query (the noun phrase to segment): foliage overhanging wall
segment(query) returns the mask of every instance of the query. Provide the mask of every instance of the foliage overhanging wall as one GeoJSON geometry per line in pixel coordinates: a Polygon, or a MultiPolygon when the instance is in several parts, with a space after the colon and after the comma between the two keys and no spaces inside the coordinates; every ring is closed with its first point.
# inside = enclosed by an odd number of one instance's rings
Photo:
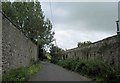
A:
{"type": "Polygon", "coordinates": [[[10,20],[3,15],[2,16],[2,36],[3,34],[2,41],[2,70],[4,71],[8,71],[8,70],[17,68],[22,67],[28,66],[30,64],[34,61],[37,61],[38,57],[38,49],[36,45],[29,39],[20,31],[14,26],[12,22],[10,22],[10,20]]]}
{"type": "Polygon", "coordinates": [[[120,67],[120,35],[116,35],[111,37],[110,37],[94,43],[88,46],[82,47],[80,47],[72,49],[65,51],[64,57],[71,58],[75,58],[77,57],[84,60],[102,60],[112,65],[113,65],[118,68],[120,67]]]}

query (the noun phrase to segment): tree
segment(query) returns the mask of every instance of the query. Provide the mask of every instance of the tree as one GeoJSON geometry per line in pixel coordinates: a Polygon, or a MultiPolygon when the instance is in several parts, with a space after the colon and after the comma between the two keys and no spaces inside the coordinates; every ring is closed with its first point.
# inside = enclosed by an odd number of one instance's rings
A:
{"type": "Polygon", "coordinates": [[[78,42],[77,46],[79,47],[88,46],[93,43],[90,41],[86,41],[84,42],[78,42]]]}
{"type": "Polygon", "coordinates": [[[50,45],[51,43],[54,39],[54,32],[52,30],[52,25],[49,19],[45,19],[45,15],[44,17],[43,12],[41,8],[40,2],[2,2],[2,11],[14,24],[18,26],[18,29],[22,31],[25,35],[27,37],[37,44],[40,45],[41,48],[44,48],[45,45],[50,45]]]}
{"type": "Polygon", "coordinates": [[[55,44],[52,44],[50,50],[50,55],[51,55],[53,59],[57,60],[61,59],[61,58],[63,54],[63,52],[64,50],[56,46],[53,45],[55,44]]]}

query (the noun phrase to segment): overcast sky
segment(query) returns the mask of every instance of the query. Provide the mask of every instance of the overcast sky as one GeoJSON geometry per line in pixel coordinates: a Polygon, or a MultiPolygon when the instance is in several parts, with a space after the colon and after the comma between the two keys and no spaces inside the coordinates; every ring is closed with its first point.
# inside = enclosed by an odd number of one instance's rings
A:
{"type": "Polygon", "coordinates": [[[116,25],[115,21],[118,20],[118,3],[116,2],[51,2],[51,9],[50,8],[50,3],[48,2],[42,2],[41,5],[42,5],[42,9],[44,12],[45,17],[49,18],[52,22],[53,26],[53,31],[55,31],[55,38],[58,46],[64,49],[68,49],[72,48],[77,47],[77,43],[80,42],[86,41],[90,41],[94,42],[102,39],[116,34],[116,25]],[[52,14],[51,16],[51,11],[52,9],[52,14]]]}

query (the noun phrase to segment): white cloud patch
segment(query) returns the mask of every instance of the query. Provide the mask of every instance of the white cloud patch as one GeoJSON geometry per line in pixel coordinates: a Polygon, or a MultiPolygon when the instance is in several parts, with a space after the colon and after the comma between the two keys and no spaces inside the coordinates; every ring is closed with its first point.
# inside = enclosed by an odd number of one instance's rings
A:
{"type": "Polygon", "coordinates": [[[90,41],[94,42],[102,39],[116,34],[116,26],[115,21],[118,20],[118,3],[109,2],[107,3],[103,2],[99,3],[95,2],[94,3],[90,2],[82,3],[84,2],[79,3],[81,2],[74,3],[76,2],[55,2],[51,3],[52,13],[53,13],[53,17],[51,17],[50,4],[50,3],[46,2],[48,3],[43,2],[45,3],[42,3],[42,8],[46,17],[47,17],[52,21],[53,18],[54,26],[53,24],[53,29],[55,32],[55,36],[57,43],[58,46],[65,49],[66,48],[71,48],[76,47],[78,42],[89,41],[90,41]]]}
{"type": "Polygon", "coordinates": [[[68,14],[68,12],[61,8],[56,8],[53,12],[56,17],[63,17],[63,18],[67,16],[68,14]]]}
{"type": "Polygon", "coordinates": [[[64,30],[62,31],[56,31],[55,37],[57,41],[57,45],[62,48],[67,49],[65,48],[69,49],[72,48],[77,47],[77,43],[79,42],[88,41],[94,42],[102,39],[113,35],[115,34],[110,35],[112,34],[104,32],[101,32],[97,31],[99,32],[91,31],[90,32],[88,31],[85,32],[73,30],[64,30]]]}

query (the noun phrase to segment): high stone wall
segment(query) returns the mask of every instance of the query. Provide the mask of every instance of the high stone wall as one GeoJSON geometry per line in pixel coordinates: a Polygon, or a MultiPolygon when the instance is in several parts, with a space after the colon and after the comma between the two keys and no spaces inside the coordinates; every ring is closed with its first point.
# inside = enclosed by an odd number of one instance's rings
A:
{"type": "Polygon", "coordinates": [[[22,67],[28,66],[28,65],[32,63],[32,61],[37,61],[38,57],[38,49],[36,45],[29,39],[20,31],[9,21],[11,20],[9,20],[5,17],[3,15],[2,22],[2,36],[3,34],[2,41],[2,67],[3,71],[7,71],[8,70],[17,68],[22,67]]]}
{"type": "MultiPolygon", "coordinates": [[[[0,12],[0,82],[2,79],[2,14],[0,12]]],[[[1,5],[0,3],[0,7],[1,9],[1,5]]]]}
{"type": "Polygon", "coordinates": [[[89,59],[94,60],[102,60],[108,62],[108,63],[113,65],[118,68],[119,66],[120,68],[120,35],[117,35],[110,37],[94,43],[88,46],[76,48],[65,51],[64,57],[71,58],[75,58],[77,57],[84,60],[91,60],[89,59]]]}

